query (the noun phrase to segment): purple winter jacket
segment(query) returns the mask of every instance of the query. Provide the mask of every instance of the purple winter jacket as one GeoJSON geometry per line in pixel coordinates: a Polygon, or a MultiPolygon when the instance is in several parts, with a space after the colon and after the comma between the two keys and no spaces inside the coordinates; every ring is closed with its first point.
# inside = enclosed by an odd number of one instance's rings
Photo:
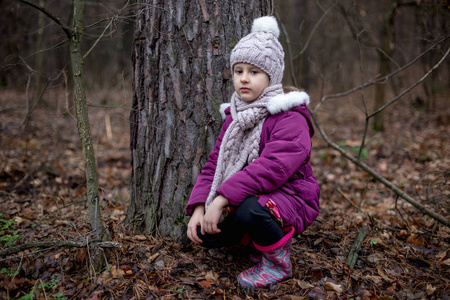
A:
{"type": "MultiPolygon", "coordinates": [[[[263,207],[270,198],[276,205],[281,215],[285,227],[294,226],[296,235],[300,234],[315,220],[319,212],[319,186],[310,166],[311,140],[314,130],[306,105],[309,104],[309,96],[303,92],[293,92],[275,96],[267,103],[268,115],[263,124],[260,145],[259,158],[228,179],[218,188],[216,193],[227,198],[231,205],[237,206],[248,197],[254,195],[260,195],[259,202],[263,207]]],[[[226,117],[215,146],[201,172],[191,193],[186,209],[187,215],[192,215],[194,209],[197,204],[205,203],[212,184],[221,142],[226,130],[232,121],[229,107],[224,111],[226,117]]]]}

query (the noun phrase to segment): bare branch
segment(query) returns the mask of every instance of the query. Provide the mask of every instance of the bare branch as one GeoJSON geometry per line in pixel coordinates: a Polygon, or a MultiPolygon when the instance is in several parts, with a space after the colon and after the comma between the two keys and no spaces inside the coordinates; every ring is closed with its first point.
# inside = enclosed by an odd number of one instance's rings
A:
{"type": "MultiPolygon", "coordinates": [[[[294,84],[294,86],[298,87],[297,79],[294,73],[293,59],[291,49],[289,36],[283,23],[281,22],[279,22],[280,25],[286,40],[288,55],[290,59],[288,60],[290,64],[290,73],[291,79],[294,84]]],[[[279,21],[280,19],[280,18],[277,13],[276,16],[279,21]]]]}
{"type": "Polygon", "coordinates": [[[125,9],[129,6],[130,2],[130,0],[128,0],[124,6],[120,9],[118,13],[117,13],[113,16],[111,18],[107,25],[105,27],[103,31],[91,47],[83,56],[83,62],[86,58],[93,50],[104,36],[106,32],[110,27],[112,24],[125,9]]]}
{"type": "Polygon", "coordinates": [[[33,3],[26,0],[16,0],[18,1],[28,5],[35,8],[43,13],[47,16],[57,24],[58,24],[65,33],[68,38],[70,39],[72,35],[73,34],[71,29],[66,25],[57,17],[53,14],[47,10],[45,8],[33,3]]]}
{"type": "Polygon", "coordinates": [[[297,55],[298,56],[302,55],[306,50],[308,47],[311,40],[314,35],[320,24],[325,18],[330,11],[336,6],[337,2],[336,2],[328,8],[322,15],[318,21],[316,22],[309,35],[306,41],[304,46],[297,55]]]}
{"type": "Polygon", "coordinates": [[[436,70],[439,66],[446,58],[450,52],[450,47],[438,63],[433,66],[425,75],[412,85],[394,98],[390,101],[368,116],[369,119],[379,113],[398,100],[404,95],[411,91],[414,88],[426,79],[432,72],[436,70]]]}
{"type": "Polygon", "coordinates": [[[52,50],[59,48],[60,46],[64,46],[68,41],[64,39],[64,40],[50,47],[45,49],[39,50],[23,58],[26,59],[27,59],[37,54],[52,50]]]}
{"type": "Polygon", "coordinates": [[[338,98],[351,94],[359,90],[378,83],[385,82],[400,72],[405,70],[422,58],[426,54],[450,38],[450,35],[444,37],[431,46],[411,61],[400,68],[383,77],[376,77],[366,82],[360,86],[358,86],[344,92],[330,95],[323,96],[319,102],[314,109],[314,112],[318,112],[317,111],[323,102],[324,103],[327,99],[338,98]]]}

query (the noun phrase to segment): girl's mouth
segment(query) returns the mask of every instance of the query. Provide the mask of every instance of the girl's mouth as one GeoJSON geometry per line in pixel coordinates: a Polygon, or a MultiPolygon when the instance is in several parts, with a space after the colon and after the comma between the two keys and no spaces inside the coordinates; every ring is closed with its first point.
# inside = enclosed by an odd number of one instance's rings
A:
{"type": "Polygon", "coordinates": [[[244,87],[240,89],[242,93],[243,92],[248,92],[251,90],[248,88],[244,87]]]}

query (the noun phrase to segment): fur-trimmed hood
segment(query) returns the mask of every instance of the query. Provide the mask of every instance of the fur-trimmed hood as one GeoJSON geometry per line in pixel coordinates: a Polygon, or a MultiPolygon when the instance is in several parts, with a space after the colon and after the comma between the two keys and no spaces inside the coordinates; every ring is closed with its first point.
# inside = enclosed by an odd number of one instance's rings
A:
{"type": "MultiPolygon", "coordinates": [[[[283,112],[286,112],[292,110],[297,112],[303,115],[307,119],[311,138],[314,134],[314,127],[311,118],[310,114],[306,106],[310,104],[310,97],[306,92],[302,91],[294,91],[287,93],[278,95],[268,100],[267,105],[266,105],[269,115],[275,116],[283,112]]],[[[220,112],[223,119],[225,120],[226,116],[230,114],[230,103],[224,103],[220,105],[220,112]]]]}
{"type": "MultiPolygon", "coordinates": [[[[306,92],[302,91],[295,91],[284,94],[280,94],[270,99],[269,100],[266,106],[268,111],[271,115],[275,115],[289,110],[294,107],[303,105],[307,106],[310,102],[310,97],[306,92]]],[[[224,103],[220,105],[220,112],[223,119],[225,119],[227,114],[229,114],[230,103],[224,103]]]]}

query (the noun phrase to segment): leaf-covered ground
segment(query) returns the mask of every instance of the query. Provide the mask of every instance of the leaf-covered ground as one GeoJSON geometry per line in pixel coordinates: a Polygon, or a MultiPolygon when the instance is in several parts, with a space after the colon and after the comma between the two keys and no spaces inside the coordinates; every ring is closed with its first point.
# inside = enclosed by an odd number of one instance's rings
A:
{"type": "MultiPolygon", "coordinates": [[[[190,244],[185,245],[166,239],[134,234],[122,224],[128,204],[130,167],[128,118],[130,94],[120,91],[89,94],[91,123],[97,159],[102,202],[102,217],[113,239],[123,246],[107,253],[108,268],[100,273],[93,272],[89,264],[90,250],[85,248],[30,249],[17,254],[0,257],[0,299],[317,299],[450,299],[450,230],[424,215],[328,147],[318,135],[314,139],[313,168],[321,186],[321,215],[301,236],[294,238],[292,257],[294,276],[273,288],[247,293],[239,288],[235,278],[239,272],[251,266],[242,248],[207,250],[190,244]],[[365,224],[369,228],[353,271],[344,264],[359,231],[365,224]]],[[[0,245],[1,249],[29,242],[58,240],[83,241],[89,236],[82,158],[73,110],[63,90],[52,90],[36,106],[32,101],[28,106],[32,112],[28,116],[25,94],[7,90],[0,90],[0,245]]],[[[367,148],[361,154],[362,159],[409,194],[448,219],[450,206],[448,181],[450,156],[449,138],[450,110],[446,99],[441,99],[434,112],[426,113],[421,106],[406,100],[388,109],[386,134],[370,133],[366,142],[367,148]]],[[[321,109],[320,118],[331,138],[351,152],[357,152],[364,122],[357,104],[347,101],[328,104],[321,109]]]]}

